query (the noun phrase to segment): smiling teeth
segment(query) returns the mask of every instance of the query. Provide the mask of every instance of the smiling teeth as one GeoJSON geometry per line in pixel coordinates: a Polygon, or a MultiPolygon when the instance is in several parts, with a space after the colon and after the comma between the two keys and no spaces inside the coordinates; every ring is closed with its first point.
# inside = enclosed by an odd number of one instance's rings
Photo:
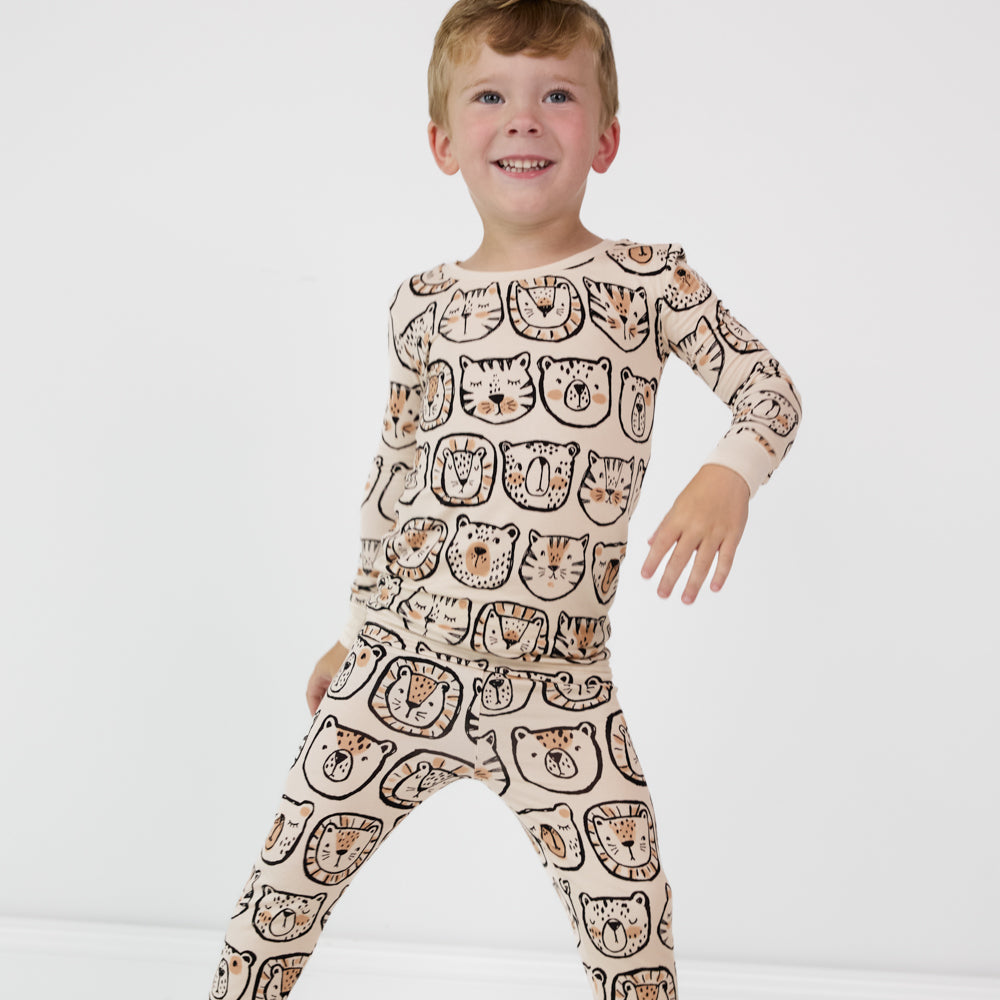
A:
{"type": "Polygon", "coordinates": [[[552,161],[544,160],[532,160],[511,159],[497,161],[502,169],[512,172],[523,172],[531,170],[544,168],[549,165],[552,161]]]}

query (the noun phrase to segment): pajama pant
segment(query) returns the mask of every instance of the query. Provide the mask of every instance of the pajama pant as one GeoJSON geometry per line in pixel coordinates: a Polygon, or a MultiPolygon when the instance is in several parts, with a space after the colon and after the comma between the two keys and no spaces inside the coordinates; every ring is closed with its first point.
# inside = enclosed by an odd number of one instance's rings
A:
{"type": "Polygon", "coordinates": [[[575,931],[579,956],[596,1000],[676,1000],[670,890],[662,868],[653,806],[627,727],[607,660],[590,668],[575,663],[571,670],[537,670],[529,663],[489,656],[466,659],[436,651],[418,641],[413,651],[405,650],[398,636],[366,621],[323,698],[292,764],[273,824],[231,918],[210,995],[215,1000],[280,1000],[290,993],[337,901],[391,831],[434,792],[462,778],[483,782],[515,812],[550,877],[575,931]]]}

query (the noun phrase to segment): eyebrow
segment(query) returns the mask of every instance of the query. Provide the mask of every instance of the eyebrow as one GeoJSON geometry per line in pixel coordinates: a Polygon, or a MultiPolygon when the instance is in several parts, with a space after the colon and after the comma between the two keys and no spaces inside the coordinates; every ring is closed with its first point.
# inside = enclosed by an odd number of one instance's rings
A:
{"type": "MultiPolygon", "coordinates": [[[[473,82],[462,88],[462,92],[470,90],[486,85],[498,86],[494,78],[486,77],[473,82]]],[[[576,87],[582,86],[578,81],[564,77],[556,77],[551,82],[552,85],[566,85],[576,87]]]]}

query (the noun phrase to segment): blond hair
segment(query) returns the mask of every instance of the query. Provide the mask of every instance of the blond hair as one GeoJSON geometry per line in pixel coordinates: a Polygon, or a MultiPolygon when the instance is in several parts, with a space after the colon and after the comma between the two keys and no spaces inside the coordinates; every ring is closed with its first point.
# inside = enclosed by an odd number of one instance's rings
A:
{"type": "Polygon", "coordinates": [[[618,111],[617,75],[609,28],[602,16],[584,0],[458,0],[447,13],[437,31],[428,70],[429,118],[440,126],[447,127],[447,100],[453,67],[473,58],[480,44],[484,43],[503,56],[523,52],[529,55],[565,57],[582,38],[593,49],[596,59],[598,80],[602,99],[602,131],[608,127],[618,111]]]}

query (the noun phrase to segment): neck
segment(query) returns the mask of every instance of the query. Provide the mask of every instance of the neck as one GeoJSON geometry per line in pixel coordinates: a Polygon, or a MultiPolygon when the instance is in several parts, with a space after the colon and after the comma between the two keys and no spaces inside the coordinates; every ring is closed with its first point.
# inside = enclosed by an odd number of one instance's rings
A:
{"type": "Polygon", "coordinates": [[[472,270],[511,270],[534,267],[579,253],[601,242],[601,238],[585,228],[579,220],[561,226],[548,228],[544,231],[485,228],[482,242],[474,254],[460,264],[472,270]]]}

